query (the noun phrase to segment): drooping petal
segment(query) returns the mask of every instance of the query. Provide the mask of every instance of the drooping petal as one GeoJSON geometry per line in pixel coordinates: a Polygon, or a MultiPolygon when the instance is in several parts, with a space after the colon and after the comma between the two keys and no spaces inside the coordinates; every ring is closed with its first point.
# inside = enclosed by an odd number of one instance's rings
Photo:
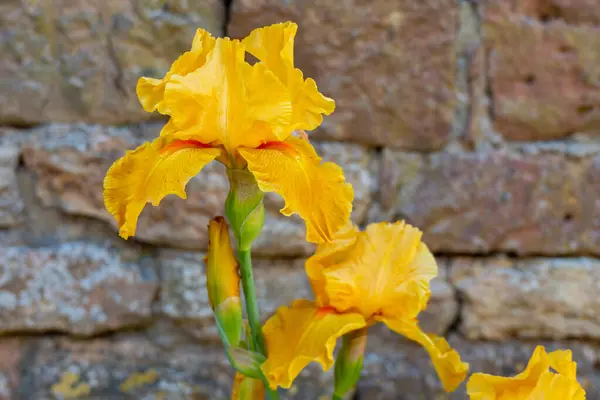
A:
{"type": "Polygon", "coordinates": [[[261,380],[255,379],[245,376],[239,372],[236,372],[232,392],[231,400],[265,400],[266,391],[263,383],[261,380]]]}
{"type": "Polygon", "coordinates": [[[256,147],[266,141],[278,140],[289,135],[292,112],[289,90],[262,64],[250,65],[244,61],[244,47],[239,41],[224,38],[218,39],[204,66],[184,76],[174,75],[166,85],[165,100],[174,124],[183,135],[202,131],[202,140],[206,142],[218,141],[224,145],[232,155],[237,146],[256,147]]]}
{"type": "Polygon", "coordinates": [[[471,376],[467,384],[467,392],[471,399],[482,400],[506,399],[523,400],[527,400],[530,395],[536,386],[542,374],[548,371],[550,364],[548,356],[543,346],[537,346],[524,371],[514,377],[504,377],[480,373],[476,373],[471,376]]]}
{"type": "MultiPolygon", "coordinates": [[[[437,264],[426,245],[421,242],[421,231],[403,222],[370,224],[364,232],[357,233],[357,238],[352,247],[343,248],[337,258],[332,255],[328,256],[329,265],[322,265],[322,272],[325,286],[324,290],[330,305],[341,311],[351,310],[360,312],[367,318],[375,314],[393,318],[413,319],[425,308],[430,295],[429,281],[437,275],[437,264]]],[[[320,257],[320,248],[313,257],[320,257]]]]}
{"type": "Polygon", "coordinates": [[[469,368],[469,364],[461,361],[460,356],[448,343],[444,338],[431,334],[424,333],[420,328],[416,320],[402,320],[398,319],[378,318],[383,322],[392,330],[420,344],[430,355],[432,362],[445,390],[448,392],[454,391],[466,377],[469,368]]]}
{"type": "Polygon", "coordinates": [[[256,149],[240,148],[239,153],[248,163],[248,168],[254,175],[261,190],[267,192],[275,192],[281,195],[285,201],[285,207],[279,211],[286,216],[296,213],[306,221],[306,240],[315,243],[332,241],[335,233],[346,225],[352,208],[353,192],[352,186],[345,182],[342,168],[330,162],[322,163],[315,151],[308,141],[290,136],[285,142],[269,143],[256,149]]]}
{"type": "Polygon", "coordinates": [[[164,101],[164,93],[166,84],[174,74],[184,76],[200,67],[205,63],[207,55],[211,52],[215,44],[215,39],[206,31],[198,28],[194,37],[191,50],[183,54],[174,62],[169,70],[162,79],[143,77],[139,79],[136,89],[137,94],[140,102],[145,111],[150,112],[157,110],[162,114],[169,114],[169,110],[164,101]]]}
{"type": "Polygon", "coordinates": [[[302,71],[294,67],[293,47],[297,28],[297,24],[290,22],[285,22],[253,30],[243,41],[247,51],[256,57],[272,71],[287,87],[291,93],[293,113],[292,120],[292,129],[310,130],[314,129],[321,124],[323,119],[322,114],[330,115],[336,109],[334,100],[324,96],[320,93],[314,80],[310,78],[304,79],[302,71]]]}
{"type": "Polygon", "coordinates": [[[290,307],[280,307],[275,314],[266,323],[263,328],[268,355],[267,361],[260,367],[268,380],[270,386],[273,390],[278,386],[289,388],[296,377],[305,366],[314,361],[320,363],[326,371],[334,364],[333,353],[337,339],[346,333],[367,326],[364,318],[358,313],[337,314],[332,308],[317,308],[312,301],[299,300],[292,303],[290,307]]]}
{"type": "Polygon", "coordinates": [[[145,204],[150,201],[156,207],[167,194],[175,194],[184,199],[186,198],[185,187],[188,181],[194,176],[208,163],[216,158],[220,153],[220,149],[210,148],[194,140],[180,141],[171,141],[164,137],[160,137],[152,142],[144,144],[134,150],[127,152],[125,156],[115,162],[107,172],[104,182],[104,200],[107,210],[115,217],[122,237],[126,239],[135,234],[137,220],[145,204]]]}
{"type": "Polygon", "coordinates": [[[560,374],[556,374],[546,370],[541,376],[532,392],[525,400],[585,400],[586,396],[585,392],[577,380],[560,374]]]}

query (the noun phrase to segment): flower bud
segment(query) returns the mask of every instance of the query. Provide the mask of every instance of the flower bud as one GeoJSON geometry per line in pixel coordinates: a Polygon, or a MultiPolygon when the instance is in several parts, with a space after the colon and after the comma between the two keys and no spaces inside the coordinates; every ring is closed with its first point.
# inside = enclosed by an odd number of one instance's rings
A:
{"type": "Polygon", "coordinates": [[[246,376],[257,379],[262,379],[261,365],[265,362],[265,357],[260,353],[238,347],[230,347],[226,349],[226,354],[232,366],[239,372],[246,376]]]}
{"type": "Polygon", "coordinates": [[[240,278],[238,272],[238,264],[234,256],[229,237],[228,227],[223,217],[214,217],[209,224],[209,250],[205,258],[209,303],[215,314],[219,333],[226,346],[235,346],[240,342],[242,331],[242,310],[240,298],[240,278]]]}
{"type": "Polygon", "coordinates": [[[262,381],[258,379],[254,379],[237,372],[235,376],[231,399],[234,400],[264,400],[266,394],[265,387],[262,381]]]}
{"type": "Polygon", "coordinates": [[[251,172],[246,169],[241,169],[227,168],[230,185],[230,190],[226,200],[225,208],[227,217],[231,225],[238,244],[238,250],[243,251],[249,251],[252,243],[260,234],[264,223],[264,214],[263,193],[259,188],[255,179],[251,172]]]}
{"type": "Polygon", "coordinates": [[[358,330],[350,332],[343,336],[343,340],[342,346],[336,358],[334,372],[334,391],[335,395],[341,398],[354,387],[359,380],[363,364],[365,351],[367,340],[367,328],[363,328],[358,330]]]}

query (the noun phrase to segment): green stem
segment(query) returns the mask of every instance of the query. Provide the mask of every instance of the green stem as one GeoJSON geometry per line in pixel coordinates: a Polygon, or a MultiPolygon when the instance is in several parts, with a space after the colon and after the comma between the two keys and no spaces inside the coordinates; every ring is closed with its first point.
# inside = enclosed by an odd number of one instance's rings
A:
{"type": "MultiPolygon", "coordinates": [[[[266,357],[267,355],[265,344],[260,322],[259,312],[255,290],[251,259],[251,250],[239,250],[238,255],[240,266],[240,272],[246,305],[249,323],[255,345],[258,350],[266,357]]],[[[277,392],[268,388],[268,383],[264,382],[267,389],[267,399],[272,400],[279,400],[279,396],[277,392]]]]}
{"type": "Polygon", "coordinates": [[[251,253],[249,250],[245,251],[238,251],[238,255],[240,264],[240,272],[245,299],[248,318],[253,337],[254,342],[257,348],[262,354],[266,356],[266,351],[261,328],[258,305],[256,296],[254,282],[251,259],[251,253]]]}
{"type": "Polygon", "coordinates": [[[343,397],[341,396],[339,396],[335,394],[332,396],[332,400],[343,400],[343,397]]]}

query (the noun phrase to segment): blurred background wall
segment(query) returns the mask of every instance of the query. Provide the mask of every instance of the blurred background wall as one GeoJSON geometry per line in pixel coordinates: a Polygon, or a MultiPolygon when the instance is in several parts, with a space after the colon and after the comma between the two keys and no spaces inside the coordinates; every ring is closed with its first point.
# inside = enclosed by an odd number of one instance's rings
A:
{"type": "MultiPolygon", "coordinates": [[[[1,0],[0,17],[0,399],[226,399],[229,394],[232,373],[221,351],[207,299],[202,262],[208,218],[221,213],[227,185],[223,169],[213,163],[188,185],[188,201],[169,197],[158,207],[144,210],[135,240],[121,241],[102,201],[102,180],[109,165],[127,150],[157,136],[163,121],[142,111],[135,94],[135,82],[141,75],[160,77],[180,53],[189,48],[196,27],[239,38],[260,25],[289,20],[299,23],[295,63],[318,82],[321,91],[337,100],[337,109],[311,137],[323,158],[340,163],[356,191],[354,222],[406,219],[425,231],[425,240],[439,257],[440,272],[422,325],[447,337],[476,371],[509,374],[522,367],[536,344],[573,349],[589,399],[600,398],[599,346],[600,327],[600,179],[600,7],[597,0],[129,0],[1,0]]],[[[280,216],[281,199],[269,195],[267,225],[256,247],[256,275],[263,316],[294,298],[309,295],[302,262],[311,252],[299,219],[280,216]]],[[[373,329],[359,391],[362,399],[464,399],[463,391],[446,397],[424,351],[385,331],[373,329]]],[[[301,376],[288,398],[316,399],[329,393],[332,375],[310,367],[301,376]]]]}

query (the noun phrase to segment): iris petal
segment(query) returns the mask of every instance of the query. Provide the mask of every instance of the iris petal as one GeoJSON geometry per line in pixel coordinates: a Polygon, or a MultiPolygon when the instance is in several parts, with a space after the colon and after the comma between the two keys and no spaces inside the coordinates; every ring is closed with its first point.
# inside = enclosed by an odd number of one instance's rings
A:
{"type": "Polygon", "coordinates": [[[170,69],[162,79],[158,79],[143,77],[139,79],[136,89],[137,94],[140,102],[145,111],[150,112],[157,110],[162,114],[169,114],[170,112],[164,100],[164,95],[165,87],[167,83],[173,75],[178,75],[183,76],[203,66],[206,60],[207,55],[211,52],[215,44],[215,39],[206,31],[202,29],[197,29],[193,42],[191,50],[182,54],[172,65],[170,69]]]}
{"type": "Polygon", "coordinates": [[[290,136],[285,142],[269,143],[256,149],[244,148],[238,149],[239,153],[248,162],[248,168],[256,178],[259,188],[265,192],[275,192],[281,195],[285,201],[285,207],[279,211],[287,216],[297,213],[306,222],[306,240],[315,243],[331,241],[338,230],[344,227],[350,216],[354,194],[351,185],[345,182],[343,171],[338,165],[328,162],[322,163],[315,151],[308,141],[290,136]]]}
{"type": "Polygon", "coordinates": [[[125,156],[115,162],[107,172],[104,182],[104,199],[106,208],[116,219],[121,237],[126,239],[135,234],[137,220],[146,203],[151,202],[156,207],[167,194],[175,194],[184,199],[186,198],[185,187],[188,181],[194,176],[208,163],[215,159],[220,153],[220,149],[210,148],[194,140],[180,141],[171,141],[164,137],[160,137],[150,143],[146,143],[134,150],[127,152],[125,156]]]}
{"type": "Polygon", "coordinates": [[[312,130],[321,124],[323,119],[322,114],[329,115],[335,110],[334,100],[325,96],[320,93],[314,80],[310,78],[304,79],[302,71],[294,67],[293,49],[296,32],[298,27],[295,23],[285,22],[253,30],[243,42],[248,52],[256,57],[270,69],[291,92],[293,114],[292,119],[292,130],[312,130]]]}
{"type": "MultiPolygon", "coordinates": [[[[421,231],[403,222],[370,224],[364,232],[355,232],[356,238],[351,246],[345,245],[322,247],[307,262],[307,275],[317,277],[316,272],[319,268],[315,264],[321,264],[321,282],[319,288],[316,281],[312,281],[317,298],[325,297],[332,306],[341,311],[358,311],[368,318],[375,314],[393,318],[411,319],[416,317],[425,307],[430,296],[429,281],[437,275],[437,264],[427,246],[421,242],[421,231]],[[326,251],[326,257],[321,253],[326,251]]],[[[351,235],[341,240],[348,242],[351,235]]]]}
{"type": "Polygon", "coordinates": [[[266,323],[263,328],[268,354],[267,360],[261,367],[269,382],[270,387],[274,389],[278,386],[289,388],[296,377],[305,366],[313,361],[319,362],[326,371],[334,364],[333,352],[338,338],[346,333],[366,326],[366,322],[360,314],[352,313],[338,314],[331,308],[317,308],[313,302],[306,300],[299,300],[292,303],[290,307],[280,307],[275,314],[266,323]]]}
{"type": "Polygon", "coordinates": [[[468,372],[469,364],[461,361],[459,354],[452,348],[444,338],[431,334],[427,334],[420,329],[416,320],[405,320],[381,318],[380,320],[386,324],[390,329],[423,346],[430,356],[435,369],[440,379],[445,390],[448,392],[454,391],[466,377],[468,372]]]}

